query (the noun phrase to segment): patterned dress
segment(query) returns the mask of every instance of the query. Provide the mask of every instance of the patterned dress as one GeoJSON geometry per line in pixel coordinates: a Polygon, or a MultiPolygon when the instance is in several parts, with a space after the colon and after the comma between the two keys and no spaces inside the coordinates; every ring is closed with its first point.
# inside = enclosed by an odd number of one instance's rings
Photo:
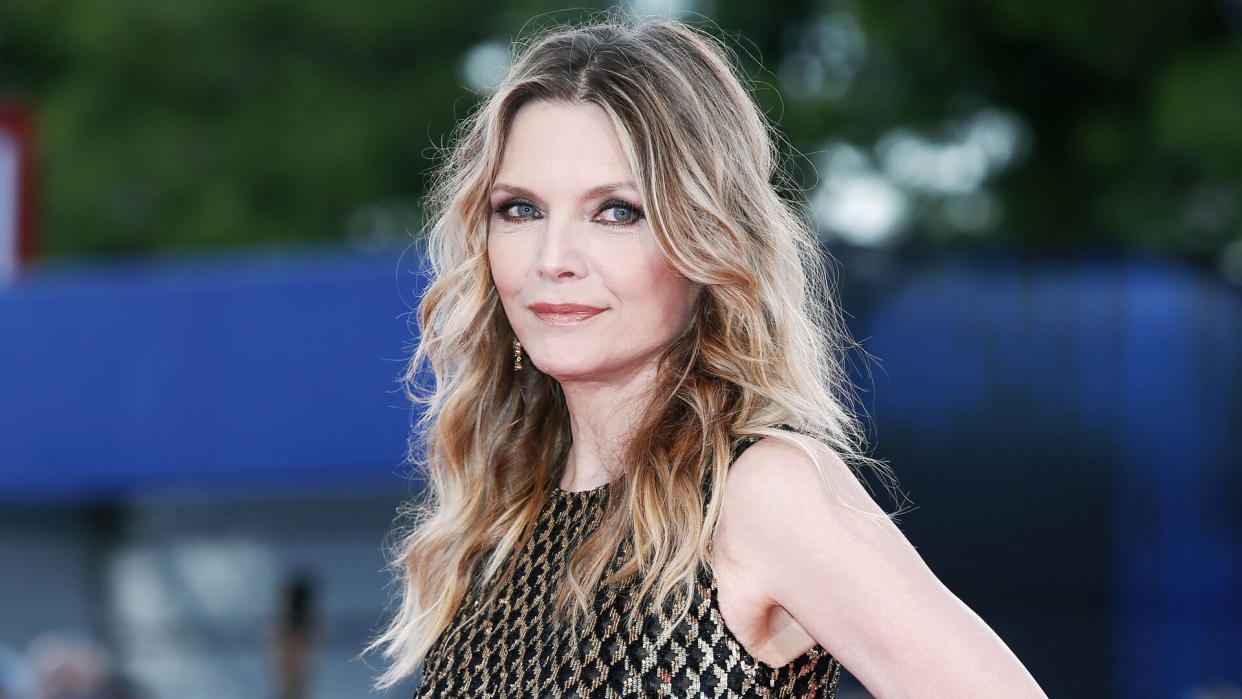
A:
{"type": "Polygon", "coordinates": [[[448,630],[429,652],[415,699],[437,697],[707,697],[718,698],[835,697],[841,665],[818,645],[784,666],[773,668],[750,656],[725,625],[719,610],[715,581],[706,569],[700,569],[688,615],[673,628],[670,614],[648,603],[633,626],[628,621],[635,599],[634,584],[600,585],[589,614],[576,633],[553,618],[553,590],[562,581],[571,552],[597,528],[608,496],[608,485],[591,491],[569,492],[556,489],[543,507],[528,543],[516,554],[514,574],[505,581],[492,604],[484,607],[489,590],[469,592],[448,630]],[[460,622],[476,612],[478,616],[465,625],[460,622]]]}

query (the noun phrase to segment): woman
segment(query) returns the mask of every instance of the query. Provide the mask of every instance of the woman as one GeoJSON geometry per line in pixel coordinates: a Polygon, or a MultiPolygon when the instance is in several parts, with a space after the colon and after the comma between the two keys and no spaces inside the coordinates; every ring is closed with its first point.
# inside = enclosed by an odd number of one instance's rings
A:
{"type": "Polygon", "coordinates": [[[379,683],[386,687],[424,667],[418,696],[833,696],[842,664],[877,696],[1043,696],[1039,688],[999,638],[939,582],[854,476],[852,467],[882,467],[863,455],[860,428],[846,407],[845,330],[826,290],[813,238],[802,218],[774,191],[775,151],[768,127],[718,44],[698,31],[668,19],[611,23],[549,34],[522,53],[503,82],[465,123],[430,201],[438,205],[427,248],[434,275],[420,306],[421,341],[406,376],[408,386],[426,361],[435,375],[423,423],[428,492],[396,550],[395,567],[403,578],[400,612],[376,643],[393,662],[379,683]]]}

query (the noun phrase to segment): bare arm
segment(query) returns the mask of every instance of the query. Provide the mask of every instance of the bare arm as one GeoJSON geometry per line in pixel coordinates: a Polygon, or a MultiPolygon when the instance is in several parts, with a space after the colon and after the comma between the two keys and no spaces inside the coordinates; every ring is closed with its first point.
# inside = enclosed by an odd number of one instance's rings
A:
{"type": "Polygon", "coordinates": [[[1002,640],[973,612],[938,580],[903,534],[888,519],[844,463],[829,449],[811,438],[796,436],[827,465],[829,483],[843,502],[874,517],[852,511],[830,497],[815,466],[800,449],[775,439],[765,439],[746,451],[729,471],[721,522],[728,520],[728,535],[721,541],[773,604],[783,607],[809,635],[842,663],[875,697],[1046,697],[1036,682],[1002,640]]]}

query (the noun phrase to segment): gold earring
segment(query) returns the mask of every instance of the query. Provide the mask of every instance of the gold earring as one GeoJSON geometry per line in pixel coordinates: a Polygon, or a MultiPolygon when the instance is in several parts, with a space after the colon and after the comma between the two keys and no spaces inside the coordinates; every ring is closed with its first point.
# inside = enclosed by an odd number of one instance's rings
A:
{"type": "Polygon", "coordinates": [[[520,342],[515,336],[512,343],[514,357],[513,370],[516,372],[522,371],[523,367],[522,362],[522,347],[520,342]]]}

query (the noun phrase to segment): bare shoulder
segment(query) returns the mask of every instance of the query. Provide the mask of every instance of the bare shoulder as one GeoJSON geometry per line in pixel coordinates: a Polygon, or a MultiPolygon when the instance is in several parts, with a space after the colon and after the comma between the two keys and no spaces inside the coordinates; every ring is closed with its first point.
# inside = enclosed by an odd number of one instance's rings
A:
{"type": "Polygon", "coordinates": [[[718,556],[750,584],[754,598],[784,610],[806,633],[835,657],[876,696],[1039,697],[1044,694],[1010,650],[988,626],[942,584],[849,468],[829,447],[801,434],[763,438],[739,456],[727,475],[715,542],[718,556]]]}
{"type": "Polygon", "coordinates": [[[753,534],[771,533],[774,524],[780,529],[811,524],[811,529],[822,536],[821,528],[828,522],[842,518],[887,521],[887,515],[866,490],[853,471],[833,449],[816,439],[798,433],[785,433],[779,438],[766,436],[743,452],[729,470],[722,507],[733,516],[754,521],[753,534]]]}
{"type": "Polygon", "coordinates": [[[778,437],[764,437],[741,454],[728,472],[714,543],[717,557],[750,580],[757,596],[792,612],[809,587],[817,591],[817,606],[857,602],[850,594],[829,598],[823,597],[850,577],[846,568],[865,563],[881,548],[912,549],[909,543],[867,491],[848,465],[828,446],[808,436],[788,432],[778,437]]]}

